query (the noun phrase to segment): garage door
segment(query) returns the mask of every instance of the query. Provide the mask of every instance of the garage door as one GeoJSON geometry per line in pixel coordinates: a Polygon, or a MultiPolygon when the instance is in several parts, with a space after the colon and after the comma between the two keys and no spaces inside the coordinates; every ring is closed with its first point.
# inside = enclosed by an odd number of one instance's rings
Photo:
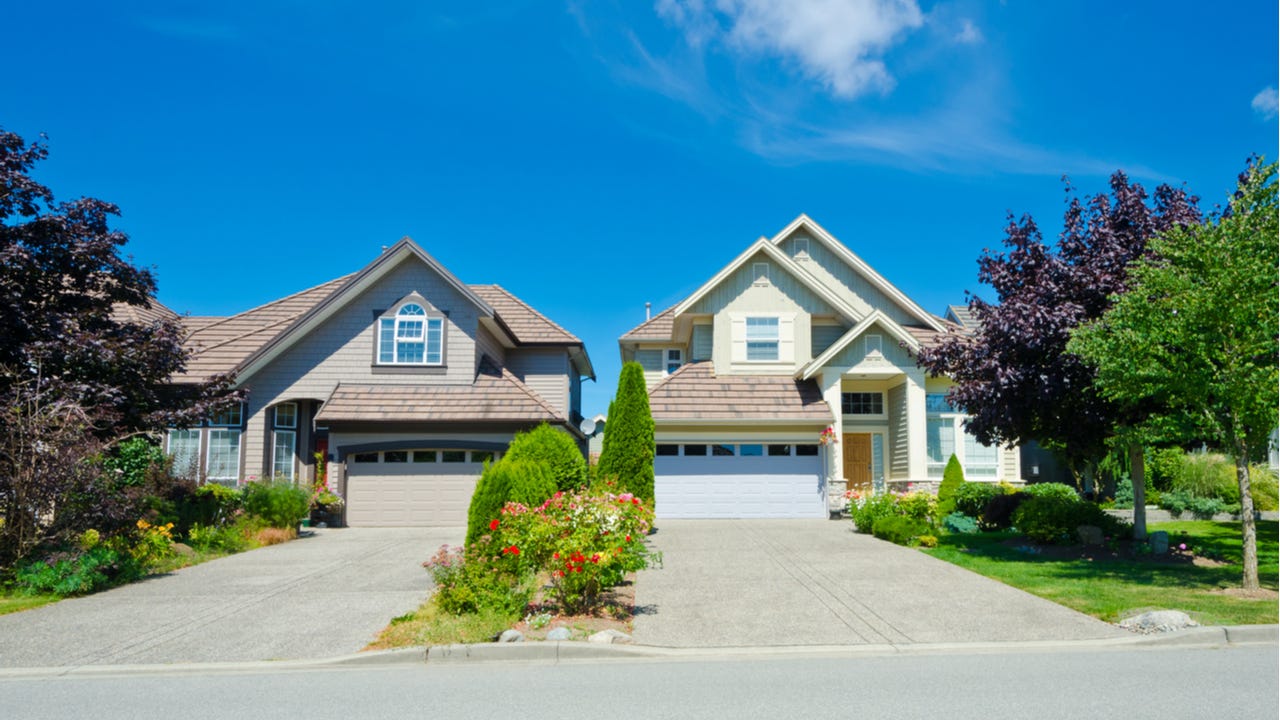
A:
{"type": "Polygon", "coordinates": [[[349,526],[382,527],[407,526],[461,527],[466,525],[467,511],[478,478],[483,469],[483,461],[493,454],[463,450],[429,450],[403,450],[363,453],[350,456],[347,463],[347,500],[346,521],[349,526]]]}
{"type": "MultiPolygon", "coordinates": [[[[655,458],[655,487],[656,515],[660,518],[824,518],[828,516],[819,456],[798,453],[794,446],[725,445],[679,445],[675,455],[660,455],[655,458]]],[[[660,446],[660,452],[671,452],[671,446],[660,446]]],[[[802,446],[801,453],[810,449],[802,446]]]]}

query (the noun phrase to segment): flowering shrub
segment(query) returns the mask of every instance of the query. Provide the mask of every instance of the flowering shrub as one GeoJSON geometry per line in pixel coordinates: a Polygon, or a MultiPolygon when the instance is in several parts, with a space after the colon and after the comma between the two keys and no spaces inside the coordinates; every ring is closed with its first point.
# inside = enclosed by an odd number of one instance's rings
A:
{"type": "Polygon", "coordinates": [[[656,559],[642,541],[652,524],[652,513],[639,498],[631,494],[593,493],[581,490],[568,493],[559,491],[536,508],[510,502],[484,524],[484,533],[463,548],[444,547],[425,565],[437,585],[437,601],[443,610],[456,614],[477,612],[483,608],[495,608],[519,614],[531,598],[534,577],[544,573],[548,576],[553,597],[562,612],[573,614],[590,611],[599,601],[601,594],[622,582],[627,573],[649,566],[656,559]]]}
{"type": "Polygon", "coordinates": [[[144,568],[149,568],[173,554],[173,539],[172,535],[173,523],[167,523],[163,525],[152,525],[145,520],[139,519],[136,525],[137,530],[128,551],[130,556],[144,568]]]}
{"type": "Polygon", "coordinates": [[[863,495],[856,492],[847,493],[850,500],[850,510],[857,532],[871,534],[876,522],[882,518],[898,516],[907,518],[924,525],[929,530],[935,526],[937,507],[937,498],[928,492],[884,493],[876,495],[863,495]]]}

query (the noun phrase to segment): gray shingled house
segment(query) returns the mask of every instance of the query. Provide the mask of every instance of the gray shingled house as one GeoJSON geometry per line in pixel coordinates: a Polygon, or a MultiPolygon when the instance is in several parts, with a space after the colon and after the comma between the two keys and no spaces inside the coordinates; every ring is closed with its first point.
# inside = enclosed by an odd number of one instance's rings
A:
{"type": "Polygon", "coordinates": [[[204,481],[232,484],[269,476],[307,483],[315,477],[315,455],[326,456],[329,485],[346,499],[346,522],[352,526],[462,525],[474,485],[485,461],[503,452],[515,433],[544,422],[564,428],[586,450],[579,428],[582,379],[595,377],[584,343],[498,285],[465,285],[408,237],[386,250],[363,270],[230,317],[183,317],[191,359],[182,380],[193,381],[224,372],[235,372],[238,386],[247,390],[247,402],[201,427],[170,430],[164,442],[179,469],[204,481]]]}
{"type": "Polygon", "coordinates": [[[948,333],[964,333],[972,321],[965,308],[951,307],[945,318],[928,313],[807,216],[802,215],[772,238],[760,238],[692,295],[620,337],[621,359],[638,361],[645,368],[655,426],[656,511],[659,517],[823,517],[844,506],[847,488],[862,492],[937,487],[948,458],[955,452],[971,481],[1021,481],[1018,450],[983,446],[963,429],[964,416],[946,403],[949,379],[931,376],[916,365],[914,352],[948,333]]]}

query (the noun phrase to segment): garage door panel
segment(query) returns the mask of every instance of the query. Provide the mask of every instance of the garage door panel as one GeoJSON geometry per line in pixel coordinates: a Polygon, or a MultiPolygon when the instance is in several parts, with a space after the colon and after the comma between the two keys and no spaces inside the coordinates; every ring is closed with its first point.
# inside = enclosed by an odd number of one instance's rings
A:
{"type": "Polygon", "coordinates": [[[468,506],[483,465],[475,463],[428,465],[421,464],[371,463],[366,466],[351,465],[347,482],[347,523],[352,526],[465,526],[468,506]]]}
{"type": "Polygon", "coordinates": [[[811,456],[795,457],[679,457],[664,456],[655,459],[655,494],[657,515],[661,518],[766,518],[770,517],[819,518],[827,516],[824,488],[821,483],[819,458],[811,456]]]}

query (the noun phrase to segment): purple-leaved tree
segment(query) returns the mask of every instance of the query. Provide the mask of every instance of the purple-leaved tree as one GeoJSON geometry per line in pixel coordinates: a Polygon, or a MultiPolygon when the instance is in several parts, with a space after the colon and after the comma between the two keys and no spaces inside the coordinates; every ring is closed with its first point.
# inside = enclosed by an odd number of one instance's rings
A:
{"type": "MultiPolygon", "coordinates": [[[[945,375],[956,381],[948,400],[970,416],[966,428],[985,444],[1007,444],[1034,441],[1056,452],[1068,465],[1078,482],[1092,475],[1093,468],[1106,451],[1106,443],[1127,425],[1127,418],[1094,388],[1095,369],[1065,349],[1073,328],[1098,317],[1110,307],[1112,297],[1127,290],[1129,262],[1145,255],[1149,238],[1174,226],[1200,223],[1197,199],[1182,190],[1161,184],[1150,198],[1143,187],[1117,171],[1110,179],[1111,191],[1080,200],[1067,185],[1068,203],[1062,232],[1055,249],[1046,244],[1034,219],[1027,215],[1015,221],[1011,213],[1002,252],[984,251],[979,261],[979,280],[995,289],[998,301],[992,304],[970,293],[968,306],[980,325],[973,335],[957,333],[919,354],[919,364],[934,374],[945,375]]],[[[1141,478],[1134,478],[1135,492],[1140,492],[1141,478]]]]}
{"type": "MultiPolygon", "coordinates": [[[[121,306],[148,307],[156,291],[154,275],[119,255],[128,237],[109,227],[109,218],[120,213],[114,205],[91,197],[56,203],[50,189],[31,178],[30,169],[48,154],[44,146],[0,129],[0,410],[0,571],[41,543],[51,540],[47,535],[68,494],[78,492],[94,474],[84,462],[117,439],[171,425],[194,424],[232,400],[229,376],[178,391],[168,380],[186,367],[181,325],[174,316],[154,312],[136,313],[147,321],[126,321],[117,311],[121,306]]],[[[72,532],[76,523],[62,523],[72,532]]]]}

